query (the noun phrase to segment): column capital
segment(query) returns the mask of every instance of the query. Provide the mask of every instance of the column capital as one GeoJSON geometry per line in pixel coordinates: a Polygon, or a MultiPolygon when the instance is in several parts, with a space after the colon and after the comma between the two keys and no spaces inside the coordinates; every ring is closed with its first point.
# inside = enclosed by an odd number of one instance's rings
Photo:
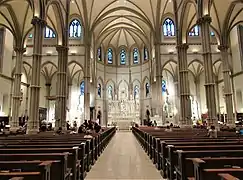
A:
{"type": "Polygon", "coordinates": [[[218,49],[221,51],[225,51],[223,52],[228,51],[229,47],[230,46],[224,45],[218,45],[218,49]]]}
{"type": "Polygon", "coordinates": [[[197,20],[197,24],[201,25],[201,24],[205,23],[209,23],[209,25],[212,21],[212,17],[211,19],[210,15],[205,15],[197,20]]]}
{"type": "Polygon", "coordinates": [[[44,28],[47,24],[47,22],[43,19],[42,19],[36,16],[34,16],[31,22],[31,24],[35,25],[38,24],[43,26],[44,28]]]}
{"type": "Polygon", "coordinates": [[[66,46],[58,45],[56,47],[57,52],[62,51],[66,51],[64,50],[68,51],[70,49],[66,46]]]}
{"type": "Polygon", "coordinates": [[[23,54],[25,51],[26,53],[26,48],[20,47],[14,47],[14,51],[17,52],[19,52],[23,54]]]}
{"type": "Polygon", "coordinates": [[[186,49],[186,51],[189,47],[190,46],[186,43],[181,43],[183,44],[177,44],[176,48],[179,49],[186,49]]]}

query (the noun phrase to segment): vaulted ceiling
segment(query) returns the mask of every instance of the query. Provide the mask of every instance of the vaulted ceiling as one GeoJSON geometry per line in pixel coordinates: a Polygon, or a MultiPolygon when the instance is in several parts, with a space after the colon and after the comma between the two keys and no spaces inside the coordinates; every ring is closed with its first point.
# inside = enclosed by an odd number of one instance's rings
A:
{"type": "MultiPolygon", "coordinates": [[[[243,9],[243,0],[166,0],[42,0],[45,5],[52,4],[45,9],[47,16],[47,21],[49,26],[55,30],[57,35],[60,38],[63,31],[61,24],[63,17],[58,17],[65,15],[65,5],[67,1],[70,1],[70,15],[81,19],[85,34],[93,38],[92,40],[97,44],[102,44],[105,46],[112,45],[115,47],[123,45],[128,46],[146,44],[152,44],[161,30],[160,28],[164,18],[168,16],[175,20],[174,13],[174,4],[178,4],[176,10],[179,14],[177,19],[178,27],[183,33],[187,31],[196,23],[197,18],[201,12],[210,14],[212,18],[212,26],[217,36],[224,36],[233,26],[242,21],[243,17],[242,11],[243,9]],[[61,13],[58,11],[58,7],[62,9],[61,13]],[[199,8],[203,5],[203,9],[199,8]]],[[[32,27],[31,22],[32,16],[40,14],[39,10],[41,7],[36,0],[0,0],[0,24],[8,28],[13,34],[15,38],[22,42],[25,40],[32,27]]]]}

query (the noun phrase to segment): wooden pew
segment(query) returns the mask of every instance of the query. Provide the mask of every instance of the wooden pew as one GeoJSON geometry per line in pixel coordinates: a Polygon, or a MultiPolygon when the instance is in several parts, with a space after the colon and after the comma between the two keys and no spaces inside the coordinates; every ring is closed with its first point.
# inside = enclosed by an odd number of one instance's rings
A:
{"type": "Polygon", "coordinates": [[[25,178],[23,177],[12,177],[12,178],[8,180],[23,180],[25,178]]]}
{"type": "Polygon", "coordinates": [[[38,180],[42,180],[42,177],[40,172],[3,172],[1,173],[0,171],[0,179],[3,180],[15,179],[14,180],[18,177],[15,176],[20,176],[24,177],[24,180],[34,180],[32,179],[38,180]]]}
{"type": "MultiPolygon", "coordinates": [[[[95,163],[95,161],[109,142],[115,133],[116,132],[115,128],[107,128],[103,133],[93,135],[93,138],[88,139],[83,137],[82,135],[52,135],[48,134],[28,135],[14,136],[4,137],[0,137],[0,161],[16,161],[26,160],[30,161],[38,159],[39,160],[59,160],[59,164],[57,172],[61,171],[55,179],[69,179],[72,177],[72,179],[79,179],[79,173],[74,173],[76,172],[75,168],[77,169],[85,167],[82,163],[77,165],[75,162],[86,157],[87,163],[85,164],[88,168],[83,171],[90,169],[91,165],[95,163]],[[77,146],[78,152],[74,153],[72,149],[74,145],[77,146]],[[83,143],[88,144],[85,148],[81,148],[81,144],[85,144],[83,143]],[[65,158],[60,157],[62,153],[67,153],[65,158]],[[79,152],[79,149],[83,149],[84,153],[79,152]],[[72,170],[72,173],[69,171],[72,170]],[[76,175],[76,178],[73,177],[76,175]],[[43,139],[45,140],[43,143],[43,139]],[[58,176],[60,174],[60,178],[58,176]]],[[[13,173],[8,175],[14,178],[13,173]]],[[[80,178],[84,179],[85,175],[80,178]]],[[[21,177],[23,176],[16,175],[17,176],[21,177]]]]}
{"type": "Polygon", "coordinates": [[[230,174],[225,173],[221,173],[217,175],[222,179],[220,180],[241,180],[235,177],[230,174]]]}
{"type": "MultiPolygon", "coordinates": [[[[177,153],[178,160],[175,170],[176,168],[176,175],[177,179],[187,179],[187,177],[193,177],[193,164],[190,158],[195,158],[214,157],[242,157],[243,155],[243,150],[233,150],[227,149],[229,150],[208,150],[192,151],[188,151],[178,150],[174,151],[177,153]]],[[[173,173],[171,170],[170,173],[173,173]]]]}
{"type": "MultiPolygon", "coordinates": [[[[11,149],[1,149],[0,147],[0,154],[7,154],[5,153],[12,154],[25,154],[25,153],[29,154],[40,153],[59,153],[68,152],[67,164],[67,168],[70,168],[72,173],[72,179],[75,180],[80,176],[80,162],[78,159],[78,152],[79,148],[77,147],[72,147],[70,148],[33,148],[11,149]]],[[[83,171],[82,173],[84,173],[83,171]]]]}
{"type": "MultiPolygon", "coordinates": [[[[194,168],[194,175],[196,180],[198,180],[207,179],[207,175],[209,177],[210,175],[203,170],[206,169],[218,169],[229,168],[242,167],[243,165],[243,157],[213,157],[209,158],[189,158],[186,160],[190,160],[193,162],[194,168]]],[[[215,179],[220,179],[219,177],[217,178],[214,172],[215,179]]],[[[243,173],[242,176],[243,178],[243,173]]]]}
{"type": "Polygon", "coordinates": [[[67,168],[67,163],[68,155],[71,153],[47,153],[49,154],[43,153],[39,153],[33,154],[27,153],[29,154],[0,154],[0,161],[6,161],[31,160],[29,161],[36,160],[41,160],[45,161],[46,160],[57,160],[61,162],[57,164],[59,165],[57,170],[55,170],[55,173],[57,177],[57,179],[66,180],[68,179],[69,180],[71,175],[71,170],[67,168]],[[56,173],[56,172],[60,172],[61,173],[56,173]]]}
{"type": "MultiPolygon", "coordinates": [[[[45,180],[50,180],[51,166],[53,167],[53,163],[57,163],[59,161],[0,161],[0,172],[6,171],[13,172],[40,172],[40,179],[45,180]]],[[[52,177],[55,178],[55,176],[52,177]]],[[[53,170],[55,170],[54,168],[53,170]]]]}

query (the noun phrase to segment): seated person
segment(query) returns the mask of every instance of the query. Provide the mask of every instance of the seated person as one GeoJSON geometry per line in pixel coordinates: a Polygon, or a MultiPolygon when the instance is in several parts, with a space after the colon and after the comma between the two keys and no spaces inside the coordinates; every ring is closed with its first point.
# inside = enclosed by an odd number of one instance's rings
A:
{"type": "Polygon", "coordinates": [[[101,128],[101,126],[97,123],[95,123],[94,128],[95,132],[98,133],[100,132],[101,128]]]}
{"type": "Polygon", "coordinates": [[[94,123],[90,120],[89,119],[88,126],[88,130],[94,130],[94,123]]]}
{"type": "Polygon", "coordinates": [[[88,123],[86,119],[83,124],[85,128],[88,128],[88,123]]]}
{"type": "Polygon", "coordinates": [[[60,126],[56,132],[56,134],[60,134],[58,135],[63,134],[62,130],[62,126],[61,128],[60,126]]]}
{"type": "Polygon", "coordinates": [[[84,124],[80,125],[80,127],[78,129],[78,133],[86,133],[86,129],[84,124]]]}
{"type": "Polygon", "coordinates": [[[215,126],[212,125],[209,130],[208,133],[209,138],[217,138],[217,131],[215,127],[215,126]]]}

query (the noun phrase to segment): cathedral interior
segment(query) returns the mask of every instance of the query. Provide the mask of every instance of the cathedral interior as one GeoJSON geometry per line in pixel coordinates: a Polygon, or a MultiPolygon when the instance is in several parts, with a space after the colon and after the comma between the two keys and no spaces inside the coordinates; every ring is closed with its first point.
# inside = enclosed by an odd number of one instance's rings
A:
{"type": "Polygon", "coordinates": [[[34,133],[38,131],[40,121],[44,120],[65,128],[66,121],[82,123],[86,119],[95,119],[99,116],[101,125],[106,125],[124,120],[128,122],[133,121],[143,124],[148,117],[155,120],[160,124],[170,122],[184,126],[191,126],[195,121],[207,119],[209,124],[218,124],[218,120],[232,126],[243,117],[242,83],[243,71],[242,49],[243,45],[243,26],[242,1],[223,0],[101,0],[0,0],[0,117],[8,119],[12,129],[18,128],[19,118],[28,118],[28,133],[34,133]]]}

